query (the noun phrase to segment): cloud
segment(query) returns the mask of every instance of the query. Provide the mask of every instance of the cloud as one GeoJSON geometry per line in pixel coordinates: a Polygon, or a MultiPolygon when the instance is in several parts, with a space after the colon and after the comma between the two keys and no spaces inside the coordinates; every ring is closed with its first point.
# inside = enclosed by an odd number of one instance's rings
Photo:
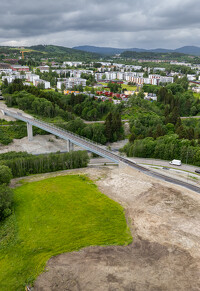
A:
{"type": "Polygon", "coordinates": [[[120,0],[76,0],[72,1],[60,0],[36,0],[32,1],[28,0],[0,0],[1,7],[0,14],[0,44],[9,44],[13,43],[21,45],[26,45],[40,43],[52,43],[62,45],[71,46],[83,44],[124,47],[142,47],[146,48],[161,47],[175,48],[180,45],[200,45],[197,36],[200,36],[200,22],[199,18],[200,10],[199,0],[170,0],[166,1],[154,0],[124,0],[123,2],[120,0]]]}

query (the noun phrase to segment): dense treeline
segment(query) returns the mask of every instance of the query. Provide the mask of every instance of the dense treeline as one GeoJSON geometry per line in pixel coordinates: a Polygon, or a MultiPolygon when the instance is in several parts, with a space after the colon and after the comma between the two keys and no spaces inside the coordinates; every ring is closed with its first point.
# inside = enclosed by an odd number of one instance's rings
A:
{"type": "Polygon", "coordinates": [[[109,141],[112,142],[119,140],[124,138],[124,131],[123,126],[121,121],[121,117],[119,113],[109,113],[106,118],[105,124],[100,123],[86,124],[79,118],[76,119],[67,123],[68,124],[59,124],[59,126],[65,129],[87,138],[98,143],[103,144],[104,144],[109,141]]]}
{"type": "Polygon", "coordinates": [[[158,102],[151,102],[147,101],[149,105],[143,100],[142,91],[136,96],[131,97],[129,103],[132,110],[134,107],[143,108],[143,111],[133,115],[130,119],[130,128],[131,134],[129,137],[129,142],[123,149],[127,155],[139,157],[164,159],[168,160],[173,159],[180,159],[185,162],[200,166],[200,120],[196,119],[180,119],[181,116],[199,115],[200,109],[200,103],[199,99],[194,97],[192,92],[188,91],[188,82],[185,77],[180,79],[175,78],[175,82],[172,84],[168,84],[165,86],[158,86],[146,85],[142,88],[148,92],[157,94],[158,102]],[[145,111],[145,105],[147,105],[148,111],[145,111]]]}
{"type": "Polygon", "coordinates": [[[62,98],[62,102],[66,104],[68,110],[74,113],[84,119],[90,121],[101,120],[105,115],[114,110],[120,112],[122,111],[122,106],[116,106],[108,101],[103,102],[100,100],[95,100],[95,99],[82,94],[78,95],[70,94],[72,95],[64,96],[62,98]]]}
{"type": "Polygon", "coordinates": [[[10,107],[16,106],[20,109],[28,111],[31,113],[46,117],[53,118],[57,116],[60,116],[66,121],[73,119],[75,117],[69,112],[65,111],[58,106],[57,104],[53,103],[45,98],[39,97],[37,97],[26,91],[19,91],[21,92],[16,92],[11,95],[6,95],[5,100],[6,100],[6,104],[10,107]]]}
{"type": "Polygon", "coordinates": [[[12,173],[10,168],[4,165],[0,164],[0,221],[1,221],[7,217],[12,213],[13,196],[13,192],[8,186],[12,177],[12,173]]]}
{"type": "Polygon", "coordinates": [[[35,156],[31,155],[25,156],[16,156],[11,159],[4,156],[4,159],[0,159],[0,165],[4,165],[10,168],[12,172],[13,177],[20,177],[32,174],[51,172],[62,170],[86,167],[88,163],[89,159],[88,155],[86,151],[70,151],[72,152],[59,154],[61,153],[35,156]]]}
{"type": "Polygon", "coordinates": [[[137,107],[149,109],[149,113],[144,114],[144,112],[133,115],[130,119],[130,124],[131,132],[130,141],[134,141],[136,139],[141,139],[147,137],[151,137],[156,138],[170,133],[174,133],[178,134],[179,138],[191,139],[199,138],[200,134],[199,128],[197,127],[194,129],[193,125],[187,124],[180,120],[180,116],[184,116],[195,115],[200,111],[200,103],[199,99],[195,98],[192,92],[188,91],[188,82],[185,77],[180,79],[175,79],[175,83],[171,84],[161,87],[150,85],[146,85],[142,88],[148,91],[146,92],[156,93],[158,97],[158,102],[151,102],[143,100],[143,96],[139,96],[143,93],[140,92],[137,96],[134,96],[128,101],[132,109],[135,105],[137,107]]]}
{"type": "Polygon", "coordinates": [[[0,154],[0,163],[3,160],[11,160],[17,158],[23,158],[32,156],[33,155],[26,152],[19,152],[11,151],[9,152],[0,154]]]}
{"type": "Polygon", "coordinates": [[[200,144],[198,140],[179,139],[178,135],[174,134],[170,134],[172,135],[167,135],[160,137],[156,139],[150,137],[140,140],[135,140],[134,143],[129,143],[122,149],[126,154],[131,157],[131,156],[149,158],[154,158],[168,160],[176,159],[180,159],[183,163],[187,163],[195,165],[200,167],[200,144]]]}
{"type": "Polygon", "coordinates": [[[106,118],[105,123],[105,134],[108,142],[114,142],[123,138],[124,136],[124,132],[121,120],[121,117],[119,113],[114,113],[116,114],[110,113],[109,113],[106,118]]]}

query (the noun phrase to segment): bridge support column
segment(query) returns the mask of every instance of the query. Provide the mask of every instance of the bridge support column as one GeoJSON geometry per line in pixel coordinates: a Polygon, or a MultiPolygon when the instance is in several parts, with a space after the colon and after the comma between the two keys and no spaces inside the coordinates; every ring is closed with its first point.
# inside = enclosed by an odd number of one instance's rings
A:
{"type": "Polygon", "coordinates": [[[27,123],[27,128],[28,140],[31,141],[33,140],[33,134],[32,125],[29,123],[27,123]]]}
{"type": "Polygon", "coordinates": [[[67,148],[68,152],[75,150],[74,149],[74,145],[69,139],[67,142],[67,146],[68,150],[67,148]]]}

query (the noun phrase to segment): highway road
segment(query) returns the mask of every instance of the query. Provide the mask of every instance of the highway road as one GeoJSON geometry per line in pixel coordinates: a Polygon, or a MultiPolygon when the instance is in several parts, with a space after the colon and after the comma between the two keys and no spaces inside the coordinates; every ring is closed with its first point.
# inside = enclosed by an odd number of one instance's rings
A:
{"type": "MultiPolygon", "coordinates": [[[[189,165],[183,164],[180,166],[170,165],[168,161],[152,159],[139,158],[133,157],[135,158],[127,158],[131,161],[133,161],[137,163],[138,164],[150,165],[155,166],[159,166],[181,170],[192,172],[195,172],[195,169],[199,168],[196,166],[189,165]]],[[[104,158],[99,158],[97,159],[91,159],[91,162],[94,163],[96,162],[97,164],[110,163],[110,161],[104,158]]]]}
{"type": "Polygon", "coordinates": [[[175,168],[180,170],[184,170],[192,172],[193,172],[199,167],[190,165],[183,164],[180,166],[171,165],[170,166],[169,161],[168,161],[153,159],[137,158],[133,157],[135,158],[131,158],[131,160],[135,161],[137,163],[142,164],[159,165],[165,167],[175,168]]]}

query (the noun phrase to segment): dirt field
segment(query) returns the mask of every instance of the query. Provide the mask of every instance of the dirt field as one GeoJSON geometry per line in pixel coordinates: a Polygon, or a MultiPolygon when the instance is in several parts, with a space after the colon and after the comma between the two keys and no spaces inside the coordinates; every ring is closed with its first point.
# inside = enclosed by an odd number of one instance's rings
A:
{"type": "MultiPolygon", "coordinates": [[[[42,291],[51,290],[94,291],[92,290],[103,291],[128,290],[143,291],[150,290],[154,291],[163,290],[187,290],[195,291],[200,290],[200,195],[186,189],[153,179],[131,168],[104,167],[100,169],[88,168],[84,170],[76,170],[77,173],[85,173],[96,182],[102,192],[118,202],[125,208],[127,220],[131,228],[134,242],[128,246],[89,247],[76,252],[62,254],[49,260],[45,272],[39,276],[35,283],[34,290],[42,291]]],[[[40,175],[28,179],[34,180],[41,179],[40,175]]],[[[51,176],[64,174],[62,173],[52,174],[51,176]]],[[[50,175],[42,175],[43,179],[50,175]]]]}

